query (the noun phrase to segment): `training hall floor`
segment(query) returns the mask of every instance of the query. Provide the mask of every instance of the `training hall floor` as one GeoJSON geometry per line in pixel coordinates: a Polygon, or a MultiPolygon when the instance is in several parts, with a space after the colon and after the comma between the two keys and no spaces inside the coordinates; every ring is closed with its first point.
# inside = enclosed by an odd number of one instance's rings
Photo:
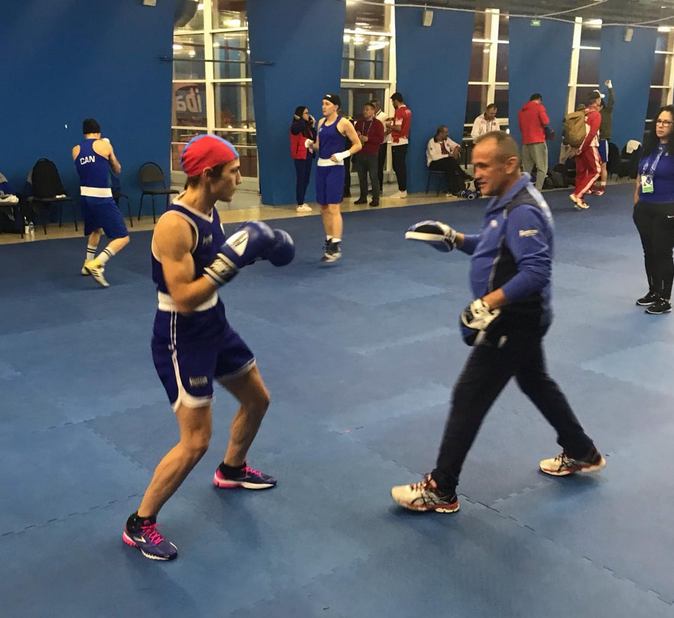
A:
{"type": "MultiPolygon", "coordinates": [[[[250,455],[250,464],[280,479],[270,491],[216,490],[211,475],[223,454],[235,402],[224,392],[218,392],[211,449],[161,513],[162,531],[181,551],[172,563],[150,562],[120,541],[125,518],[136,509],[158,460],[177,440],[177,425],[153,367],[149,344],[156,297],[150,278],[150,224],[133,234],[131,244],[105,270],[112,287],[103,290],[79,273],[85,253],[84,238],[58,238],[53,224],[46,241],[0,245],[2,296],[0,309],[0,615],[8,618],[113,617],[360,618],[438,616],[457,618],[674,618],[674,477],[671,473],[674,315],[648,316],[633,301],[646,291],[640,243],[631,218],[631,184],[612,186],[584,212],[575,211],[565,192],[546,192],[557,228],[554,291],[556,319],[546,341],[549,365],[587,430],[607,457],[607,469],[593,477],[551,479],[538,472],[538,460],[559,454],[552,430],[513,384],[508,387],[487,418],[466,463],[460,489],[461,511],[455,515],[415,514],[396,508],[389,495],[391,485],[414,481],[433,466],[455,380],[468,353],[458,334],[457,315],[470,300],[467,257],[459,252],[446,255],[402,238],[409,224],[428,218],[444,220],[464,232],[478,229],[485,203],[430,198],[427,203],[346,213],[342,262],[324,268],[318,264],[323,238],[320,216],[295,216],[273,222],[294,237],[298,255],[289,267],[277,269],[264,262],[247,268],[221,292],[231,322],[255,352],[273,402],[250,455]]],[[[261,216],[253,207],[242,218],[261,216]]]]}

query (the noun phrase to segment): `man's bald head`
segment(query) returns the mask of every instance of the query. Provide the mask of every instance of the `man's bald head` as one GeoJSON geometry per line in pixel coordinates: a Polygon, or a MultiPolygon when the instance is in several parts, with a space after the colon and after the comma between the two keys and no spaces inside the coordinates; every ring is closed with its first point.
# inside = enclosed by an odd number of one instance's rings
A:
{"type": "Polygon", "coordinates": [[[517,144],[511,136],[501,131],[493,131],[485,134],[477,138],[472,152],[472,159],[475,181],[481,192],[485,195],[501,197],[520,177],[520,164],[517,144]]]}

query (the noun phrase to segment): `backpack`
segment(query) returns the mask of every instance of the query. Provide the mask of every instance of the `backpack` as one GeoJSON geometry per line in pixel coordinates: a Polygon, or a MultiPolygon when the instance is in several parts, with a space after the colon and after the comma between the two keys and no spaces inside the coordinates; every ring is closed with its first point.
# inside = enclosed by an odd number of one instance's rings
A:
{"type": "Polygon", "coordinates": [[[568,113],[564,119],[564,142],[576,148],[581,146],[587,134],[587,126],[585,120],[585,112],[582,110],[568,113]]]}
{"type": "Polygon", "coordinates": [[[557,174],[557,181],[559,184],[561,178],[562,183],[559,188],[564,188],[570,185],[574,185],[574,181],[569,178],[569,172],[567,164],[563,163],[562,164],[558,164],[552,169],[550,173],[554,179],[557,174]]]}
{"type": "Polygon", "coordinates": [[[561,173],[553,169],[548,172],[548,177],[546,180],[550,179],[552,184],[553,188],[557,189],[558,188],[564,188],[568,185],[566,177],[561,173]]]}
{"type": "Polygon", "coordinates": [[[56,166],[53,161],[43,158],[37,161],[33,168],[31,176],[31,182],[33,189],[33,196],[37,198],[52,198],[58,195],[64,195],[66,192],[64,188],[56,166]]]}

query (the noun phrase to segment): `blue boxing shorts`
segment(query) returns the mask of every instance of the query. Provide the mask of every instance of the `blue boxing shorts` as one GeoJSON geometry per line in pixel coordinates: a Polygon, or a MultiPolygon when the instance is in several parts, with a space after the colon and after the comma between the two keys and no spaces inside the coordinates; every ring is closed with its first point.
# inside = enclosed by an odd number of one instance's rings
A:
{"type": "Polygon", "coordinates": [[[162,311],[161,298],[169,295],[160,295],[160,308],[157,312],[151,346],[154,365],[175,412],[181,404],[191,409],[210,406],[214,400],[213,382],[227,380],[244,375],[253,368],[256,362],[253,353],[225,319],[223,304],[218,300],[216,306],[186,316],[173,311],[162,311]]]}
{"type": "Polygon", "coordinates": [[[599,140],[599,153],[601,161],[604,164],[608,162],[609,150],[609,144],[608,140],[603,140],[599,140]]]}
{"type": "Polygon", "coordinates": [[[102,228],[107,238],[111,240],[125,237],[129,235],[124,219],[115,201],[112,197],[93,197],[81,196],[80,201],[84,222],[84,235],[88,236],[93,232],[102,228]]]}
{"type": "Polygon", "coordinates": [[[316,169],[316,200],[319,205],[336,204],[340,204],[343,200],[345,173],[345,166],[337,164],[326,166],[318,165],[316,169]]]}

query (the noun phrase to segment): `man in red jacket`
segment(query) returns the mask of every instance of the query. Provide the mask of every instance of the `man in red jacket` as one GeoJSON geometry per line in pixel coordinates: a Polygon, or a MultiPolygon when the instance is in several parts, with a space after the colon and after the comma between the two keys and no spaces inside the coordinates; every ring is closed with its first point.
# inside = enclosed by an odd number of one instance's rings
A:
{"type": "Polygon", "coordinates": [[[398,192],[391,197],[403,199],[407,198],[407,174],[406,159],[408,148],[412,114],[411,110],[405,105],[402,93],[396,92],[391,97],[392,104],[395,109],[394,117],[387,119],[387,125],[390,129],[392,145],[392,164],[396,177],[398,185],[398,192]]]}
{"type": "Polygon", "coordinates": [[[601,115],[598,110],[602,95],[597,91],[593,91],[589,97],[586,110],[586,137],[575,155],[576,168],[575,191],[569,196],[577,209],[585,209],[589,208],[583,197],[590,191],[601,174],[601,160],[598,148],[599,144],[598,133],[601,123],[601,115]]]}
{"type": "Polygon", "coordinates": [[[521,108],[518,115],[519,126],[522,136],[522,164],[525,172],[531,174],[534,166],[537,170],[535,187],[541,191],[548,169],[548,150],[546,140],[545,129],[550,123],[546,110],[542,103],[542,96],[538,92],[530,96],[530,101],[521,108]]]}
{"type": "Polygon", "coordinates": [[[355,159],[355,166],[359,177],[360,193],[359,199],[354,204],[367,204],[368,174],[372,185],[372,200],[369,205],[373,207],[379,206],[380,190],[378,174],[379,147],[384,142],[384,125],[375,116],[375,106],[370,102],[364,105],[362,118],[356,122],[355,127],[357,134],[362,145],[362,149],[355,159]]]}

